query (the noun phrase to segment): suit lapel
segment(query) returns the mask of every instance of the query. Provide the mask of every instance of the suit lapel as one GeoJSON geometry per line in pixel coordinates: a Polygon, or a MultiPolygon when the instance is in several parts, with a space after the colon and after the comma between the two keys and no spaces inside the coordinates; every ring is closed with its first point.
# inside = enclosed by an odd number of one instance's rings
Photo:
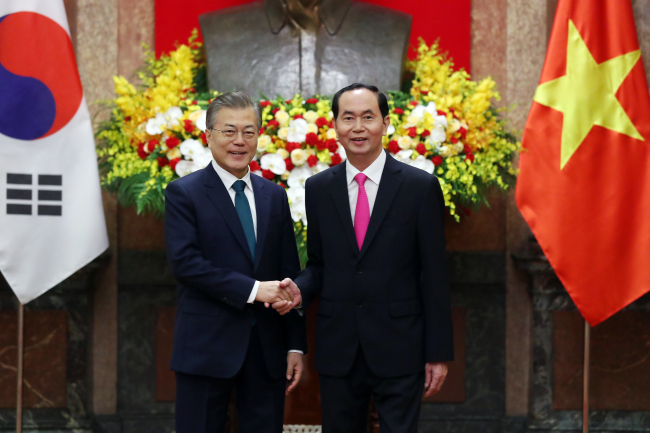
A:
{"type": "Polygon", "coordinates": [[[225,186],[212,166],[208,165],[204,170],[204,182],[207,187],[207,194],[210,200],[216,208],[221,214],[228,226],[251,262],[253,264],[253,258],[248,245],[242,225],[232,200],[225,186]]]}
{"type": "Polygon", "coordinates": [[[385,164],[371,216],[368,227],[358,259],[362,258],[378,231],[401,185],[401,178],[399,174],[401,168],[398,162],[388,154],[385,164]]]}
{"type": "Polygon", "coordinates": [[[342,221],[345,234],[356,255],[359,254],[359,250],[354,231],[350,208],[347,180],[346,177],[345,164],[339,164],[339,165],[331,169],[332,175],[328,184],[338,213],[342,221]]]}
{"type": "Polygon", "coordinates": [[[251,179],[255,200],[257,223],[257,240],[255,250],[255,269],[257,269],[260,263],[265,239],[268,231],[268,227],[270,216],[270,199],[268,193],[268,188],[264,190],[264,181],[256,175],[251,174],[251,179]]]}

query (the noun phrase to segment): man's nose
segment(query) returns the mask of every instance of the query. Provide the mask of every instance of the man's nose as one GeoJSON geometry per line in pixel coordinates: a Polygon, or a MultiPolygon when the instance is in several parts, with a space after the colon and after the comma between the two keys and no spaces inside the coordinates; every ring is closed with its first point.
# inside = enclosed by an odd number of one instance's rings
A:
{"type": "Polygon", "coordinates": [[[242,131],[237,131],[236,135],[233,140],[233,143],[237,145],[243,146],[245,143],[244,136],[244,132],[242,131]]]}
{"type": "Polygon", "coordinates": [[[361,119],[359,118],[357,118],[353,126],[353,130],[355,131],[359,131],[363,130],[363,124],[361,119]]]}

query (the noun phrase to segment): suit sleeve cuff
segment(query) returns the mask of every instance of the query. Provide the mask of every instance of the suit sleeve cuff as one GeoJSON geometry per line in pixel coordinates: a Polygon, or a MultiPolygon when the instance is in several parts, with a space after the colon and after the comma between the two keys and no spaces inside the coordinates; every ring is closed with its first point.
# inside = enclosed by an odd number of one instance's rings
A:
{"type": "Polygon", "coordinates": [[[300,350],[289,350],[288,353],[298,353],[302,355],[304,355],[304,352],[300,350]]]}
{"type": "Polygon", "coordinates": [[[259,288],[260,282],[258,281],[256,281],[253,287],[250,295],[247,301],[247,303],[248,303],[252,304],[255,300],[259,288]]]}

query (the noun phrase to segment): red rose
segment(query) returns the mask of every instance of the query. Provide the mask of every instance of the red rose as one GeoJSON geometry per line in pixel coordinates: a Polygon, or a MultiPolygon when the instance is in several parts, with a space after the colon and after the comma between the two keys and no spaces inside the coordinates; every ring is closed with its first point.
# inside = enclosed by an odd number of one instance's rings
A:
{"type": "Polygon", "coordinates": [[[336,140],[337,139],[330,139],[326,141],[327,148],[328,148],[330,152],[335,153],[338,151],[338,144],[336,140]]]}
{"type": "Polygon", "coordinates": [[[460,134],[463,139],[465,139],[466,138],[467,130],[466,128],[462,127],[461,127],[459,131],[460,134]]]}
{"type": "Polygon", "coordinates": [[[426,153],[426,149],[424,144],[423,143],[419,143],[416,147],[416,151],[421,155],[423,155],[426,153]]]}
{"type": "Polygon", "coordinates": [[[172,136],[167,139],[166,144],[168,148],[168,149],[172,149],[179,145],[180,144],[180,140],[175,136],[172,136]]]}
{"type": "Polygon", "coordinates": [[[435,166],[438,166],[442,164],[443,160],[444,159],[440,156],[438,155],[432,158],[432,162],[433,162],[435,166]]]}
{"type": "Polygon", "coordinates": [[[304,101],[308,104],[316,104],[320,101],[316,98],[311,98],[304,101]]]}
{"type": "Polygon", "coordinates": [[[341,156],[337,153],[336,153],[331,156],[332,163],[331,161],[331,166],[334,166],[339,164],[343,161],[342,160],[341,156]]]}
{"type": "Polygon", "coordinates": [[[277,107],[273,109],[272,108],[272,113],[275,115],[280,109],[277,107]]]}
{"type": "Polygon", "coordinates": [[[157,159],[159,167],[163,167],[169,164],[169,160],[166,158],[162,157],[158,157],[157,159]]]}
{"type": "Polygon", "coordinates": [[[279,126],[279,122],[273,119],[267,122],[267,128],[275,128],[279,126]]]}
{"type": "Polygon", "coordinates": [[[441,110],[437,110],[437,114],[442,116],[446,116],[446,113],[445,112],[441,110]]]}
{"type": "Polygon", "coordinates": [[[328,123],[327,119],[323,117],[319,117],[316,121],[315,124],[320,128],[328,124],[328,123]]]}
{"type": "Polygon", "coordinates": [[[456,144],[458,142],[458,138],[454,136],[453,135],[450,139],[450,141],[452,144],[456,144]]]}
{"type": "Polygon", "coordinates": [[[279,185],[284,188],[286,189],[286,185],[282,182],[279,182],[278,186],[279,185]]]}
{"type": "Polygon", "coordinates": [[[466,159],[468,159],[472,162],[474,162],[475,157],[474,156],[472,153],[470,153],[466,155],[466,159]]]}
{"type": "Polygon", "coordinates": [[[201,133],[200,138],[203,142],[205,144],[207,144],[207,137],[206,133],[201,133]]]}
{"type": "Polygon", "coordinates": [[[389,150],[394,154],[396,154],[401,150],[396,140],[391,140],[389,143],[389,150]]]}
{"type": "Polygon", "coordinates": [[[129,122],[131,120],[131,116],[126,116],[124,119],[125,122],[129,122]]]}
{"type": "Polygon", "coordinates": [[[464,151],[467,155],[468,154],[472,153],[472,151],[470,147],[466,144],[464,144],[464,151]]]}
{"type": "Polygon", "coordinates": [[[292,171],[295,167],[292,162],[290,157],[289,157],[285,159],[286,168],[288,171],[292,171]]]}
{"type": "Polygon", "coordinates": [[[329,128],[333,128],[333,120],[330,120],[328,124],[329,128]]]}
{"type": "Polygon", "coordinates": [[[191,105],[196,105],[199,103],[195,100],[194,99],[191,103],[191,105]]]}
{"type": "Polygon", "coordinates": [[[159,145],[159,141],[156,139],[151,139],[153,140],[149,140],[146,146],[145,151],[147,151],[149,153],[153,152],[154,149],[155,151],[155,147],[159,145]]]}
{"type": "Polygon", "coordinates": [[[294,115],[293,119],[304,119],[304,118],[301,114],[298,114],[294,115]]]}
{"type": "Polygon", "coordinates": [[[270,170],[264,169],[262,171],[262,176],[266,179],[271,180],[275,178],[275,174],[270,170]]]}
{"type": "Polygon", "coordinates": [[[184,128],[186,132],[190,133],[193,131],[194,127],[194,126],[191,120],[186,119],[185,121],[184,119],[184,128]]]}
{"type": "Polygon", "coordinates": [[[422,133],[421,136],[422,137],[426,137],[430,135],[431,133],[430,131],[425,129],[422,133]]]}
{"type": "Polygon", "coordinates": [[[318,140],[318,142],[316,144],[317,149],[320,151],[322,151],[329,148],[327,142],[320,140],[318,140]]]}
{"type": "Polygon", "coordinates": [[[137,152],[139,157],[144,160],[145,159],[147,158],[148,154],[144,149],[145,145],[145,143],[140,143],[137,148],[137,152]]]}
{"type": "Polygon", "coordinates": [[[272,103],[268,101],[260,101],[260,105],[263,107],[266,107],[272,105],[272,103]]]}
{"type": "Polygon", "coordinates": [[[426,91],[420,91],[421,94],[426,95],[430,92],[428,90],[426,91]]]}
{"type": "Polygon", "coordinates": [[[400,114],[398,115],[404,114],[404,110],[400,108],[395,108],[394,111],[395,114],[400,114]]]}
{"type": "Polygon", "coordinates": [[[414,106],[414,107],[420,104],[416,101],[412,101],[408,103],[410,104],[408,105],[414,106]]]}
{"type": "Polygon", "coordinates": [[[259,171],[262,169],[257,161],[251,161],[249,165],[250,171],[253,172],[259,171]]]}
{"type": "Polygon", "coordinates": [[[307,162],[310,167],[314,167],[318,162],[318,158],[314,155],[310,155],[307,160],[307,162]]]}
{"type": "Polygon", "coordinates": [[[181,158],[175,158],[171,160],[170,159],[169,165],[172,170],[175,170],[177,163],[181,161],[181,158]]]}
{"type": "Polygon", "coordinates": [[[411,136],[409,137],[414,138],[417,134],[417,128],[415,127],[410,127],[412,128],[408,128],[408,136],[411,136]]]}
{"type": "Polygon", "coordinates": [[[288,99],[290,100],[286,100],[285,103],[286,104],[291,104],[292,100],[293,99],[288,99]]]}
{"type": "Polygon", "coordinates": [[[290,153],[295,149],[299,149],[301,147],[300,143],[290,142],[286,144],[286,151],[290,153]]]}
{"type": "Polygon", "coordinates": [[[309,145],[313,146],[317,144],[319,140],[319,139],[316,133],[308,133],[306,136],[306,143],[309,145]]]}

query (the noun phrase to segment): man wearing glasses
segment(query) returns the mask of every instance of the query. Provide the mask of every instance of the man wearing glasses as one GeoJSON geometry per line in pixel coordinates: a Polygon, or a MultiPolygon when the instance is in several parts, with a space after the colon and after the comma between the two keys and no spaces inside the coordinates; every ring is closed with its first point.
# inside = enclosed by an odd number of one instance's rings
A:
{"type": "Polygon", "coordinates": [[[304,322],[295,310],[284,316],[263,304],[281,302],[289,309],[298,305],[301,299],[279,286],[282,279],[295,277],[300,268],[292,222],[286,194],[282,187],[258,176],[252,176],[248,166],[255,154],[261,121],[261,107],[242,91],[219,95],[208,107],[206,119],[206,137],[214,159],[207,167],[170,183],[166,190],[165,223],[165,243],[169,263],[178,283],[178,302],[171,369],[175,371],[177,380],[176,429],[177,433],[224,432],[230,398],[235,390],[241,433],[282,432],[285,395],[296,386],[303,370],[302,355],[307,349],[304,322]]]}

